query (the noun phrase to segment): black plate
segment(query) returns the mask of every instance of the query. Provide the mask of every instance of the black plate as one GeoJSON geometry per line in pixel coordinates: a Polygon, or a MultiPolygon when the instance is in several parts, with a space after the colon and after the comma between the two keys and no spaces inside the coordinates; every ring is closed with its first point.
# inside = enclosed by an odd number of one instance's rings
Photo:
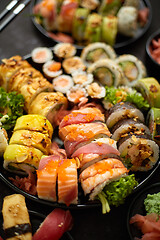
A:
{"type": "Polygon", "coordinates": [[[134,225],[135,224],[129,224],[129,222],[130,218],[136,214],[146,215],[146,213],[144,205],[144,201],[147,196],[147,194],[152,194],[160,192],[160,183],[156,183],[147,187],[138,194],[132,202],[129,208],[127,219],[127,227],[129,235],[131,240],[133,240],[136,238],[134,237],[141,238],[142,236],[142,235],[141,231],[137,229],[134,225]]]}
{"type": "MultiPolygon", "coordinates": [[[[25,192],[14,185],[9,179],[9,177],[11,177],[15,178],[15,174],[13,174],[7,171],[3,168],[3,159],[0,159],[0,179],[1,179],[10,187],[16,192],[17,192],[32,200],[49,206],[56,207],[60,207],[66,209],[79,209],[90,208],[101,207],[101,203],[97,200],[92,201],[88,201],[87,197],[84,196],[83,191],[79,185],[78,205],[73,205],[67,206],[64,204],[62,204],[41,199],[36,196],[30,194],[25,192]]],[[[150,170],[146,172],[134,172],[135,174],[136,179],[139,183],[137,187],[134,188],[133,193],[134,193],[143,187],[148,181],[155,173],[159,167],[160,163],[160,161],[158,161],[154,167],[150,170]]],[[[37,68],[37,65],[33,62],[30,54],[27,55],[23,57],[23,58],[29,62],[34,68],[37,68]]],[[[62,141],[58,139],[58,129],[55,129],[54,132],[54,137],[53,135],[54,140],[58,142],[58,143],[62,143],[62,141]]],[[[38,69],[38,70],[42,71],[41,67],[39,64],[38,69]]],[[[132,174],[132,172],[129,173],[132,174]]]]}
{"type": "MultiPolygon", "coordinates": [[[[34,211],[28,210],[30,218],[32,229],[32,234],[34,234],[39,227],[42,222],[43,222],[46,217],[45,215],[39,213],[34,211]]],[[[2,211],[0,214],[0,236],[4,239],[5,239],[4,237],[3,224],[3,220],[2,211]]],[[[71,235],[69,232],[66,232],[61,239],[62,240],[73,240],[73,239],[71,235]]]]}
{"type": "MultiPolygon", "coordinates": [[[[151,23],[152,19],[152,8],[149,0],[140,0],[140,9],[141,9],[145,7],[149,8],[149,15],[148,20],[144,27],[142,28],[138,28],[138,29],[135,36],[131,38],[130,37],[126,37],[119,34],[117,36],[116,42],[114,46],[114,49],[119,49],[128,45],[134,42],[140,38],[142,36],[143,36],[148,29],[151,23]]],[[[31,3],[31,8],[30,13],[31,11],[31,17],[32,21],[35,26],[43,35],[52,40],[56,43],[59,43],[59,41],[55,40],[49,36],[48,32],[46,31],[44,27],[43,27],[39,24],[38,24],[33,15],[32,8],[41,0],[32,0],[31,3]]],[[[79,44],[74,44],[77,49],[83,49],[84,47],[85,46],[77,45],[79,44]]]]}

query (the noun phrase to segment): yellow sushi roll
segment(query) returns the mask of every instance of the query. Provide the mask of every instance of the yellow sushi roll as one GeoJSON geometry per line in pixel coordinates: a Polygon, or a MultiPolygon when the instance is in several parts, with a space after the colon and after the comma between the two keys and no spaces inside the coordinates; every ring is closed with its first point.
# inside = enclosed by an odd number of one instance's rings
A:
{"type": "Polygon", "coordinates": [[[53,128],[51,124],[47,119],[47,118],[41,115],[35,114],[27,114],[29,115],[24,115],[18,118],[15,125],[14,130],[14,131],[21,130],[27,130],[40,132],[46,134],[48,134],[50,138],[52,138],[53,130],[53,128]]]}
{"type": "Polygon", "coordinates": [[[39,165],[39,162],[43,154],[40,150],[33,147],[30,147],[22,145],[15,144],[11,144],[9,145],[8,145],[3,155],[4,159],[3,167],[8,171],[17,173],[24,174],[28,173],[28,171],[35,172],[39,165]]]}
{"type": "Polygon", "coordinates": [[[9,144],[17,144],[24,145],[29,147],[31,146],[36,148],[43,152],[43,154],[48,155],[50,150],[51,144],[51,140],[48,134],[44,134],[39,132],[26,130],[17,130],[19,131],[14,131],[13,134],[10,139],[9,144]]]}

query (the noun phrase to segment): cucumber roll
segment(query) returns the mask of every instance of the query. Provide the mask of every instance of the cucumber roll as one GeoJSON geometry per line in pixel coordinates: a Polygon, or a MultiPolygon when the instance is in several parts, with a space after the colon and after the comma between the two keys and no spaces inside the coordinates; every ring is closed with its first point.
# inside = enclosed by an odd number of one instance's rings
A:
{"type": "Polygon", "coordinates": [[[148,135],[137,135],[127,134],[129,135],[123,138],[121,138],[118,142],[118,149],[121,155],[122,160],[127,167],[131,169],[129,170],[136,171],[147,171],[151,169],[156,163],[158,161],[159,155],[159,146],[153,140],[149,139],[148,135]]]}
{"type": "Polygon", "coordinates": [[[135,56],[129,54],[126,54],[122,55],[115,60],[116,62],[122,69],[123,70],[126,81],[126,85],[129,86],[134,86],[134,85],[138,79],[140,79],[146,77],[147,74],[146,69],[142,61],[141,61],[135,56]]]}
{"type": "Polygon", "coordinates": [[[159,146],[160,146],[160,108],[151,108],[149,112],[148,113],[147,119],[148,125],[152,135],[152,138],[156,141],[159,146]]]}
{"type": "Polygon", "coordinates": [[[110,15],[114,15],[112,16],[116,15],[122,4],[122,1],[120,0],[102,0],[101,4],[99,8],[99,13],[104,16],[110,15]]]}
{"type": "Polygon", "coordinates": [[[90,11],[88,10],[90,9],[82,8],[78,8],[75,13],[72,29],[72,35],[74,39],[78,42],[83,42],[84,38],[84,34],[86,26],[87,19],[90,11]]]}
{"type": "Polygon", "coordinates": [[[88,44],[94,42],[100,42],[101,38],[101,30],[102,20],[102,16],[100,16],[100,15],[96,13],[93,13],[89,15],[87,19],[87,23],[86,25],[85,32],[84,36],[85,40],[88,44]]]}
{"type": "Polygon", "coordinates": [[[147,78],[139,79],[135,85],[135,87],[140,93],[141,91],[142,96],[147,100],[151,107],[153,107],[160,108],[160,85],[158,81],[154,78],[151,77],[147,78]]]}
{"type": "Polygon", "coordinates": [[[90,65],[87,71],[89,72],[87,73],[92,73],[95,80],[105,86],[112,87],[110,86],[115,86],[115,87],[123,84],[124,82],[124,75],[122,70],[118,64],[116,64],[113,60],[109,59],[101,59],[90,65]]]}
{"type": "Polygon", "coordinates": [[[83,48],[81,55],[81,59],[82,59],[86,66],[88,66],[97,61],[101,59],[107,59],[105,58],[114,59],[116,58],[116,54],[114,49],[109,45],[105,43],[97,42],[96,43],[92,43],[87,46],[83,48]]]}
{"type": "Polygon", "coordinates": [[[118,20],[116,16],[104,16],[102,22],[102,41],[107,43],[112,46],[114,45],[116,40],[118,29],[118,20]]]}
{"type": "Polygon", "coordinates": [[[138,25],[137,23],[138,21],[138,11],[135,7],[129,6],[124,6],[122,7],[121,7],[117,15],[118,19],[118,32],[123,35],[129,37],[134,37],[136,33],[138,25]]]}

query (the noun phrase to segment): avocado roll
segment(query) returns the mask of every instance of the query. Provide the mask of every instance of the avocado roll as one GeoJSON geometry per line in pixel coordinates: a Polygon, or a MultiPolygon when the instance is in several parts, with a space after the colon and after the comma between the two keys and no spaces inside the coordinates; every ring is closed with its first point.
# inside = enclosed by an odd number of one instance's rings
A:
{"type": "Polygon", "coordinates": [[[3,200],[2,212],[3,218],[3,227],[5,234],[5,239],[8,240],[20,239],[27,240],[32,240],[32,231],[30,219],[29,215],[25,201],[25,197],[23,195],[19,194],[13,194],[11,195],[5,196],[3,200]]]}
{"type": "Polygon", "coordinates": [[[31,146],[36,148],[43,152],[44,155],[49,155],[51,144],[51,140],[48,134],[44,134],[39,132],[26,130],[17,130],[19,131],[14,131],[10,139],[9,144],[18,144],[30,147],[31,146]]]}
{"type": "Polygon", "coordinates": [[[160,85],[158,81],[154,78],[150,77],[149,78],[145,78],[139,79],[136,83],[134,87],[140,92],[141,92],[142,96],[147,100],[151,107],[160,108],[160,85]]]}
{"type": "Polygon", "coordinates": [[[9,144],[6,149],[3,156],[4,157],[3,168],[11,172],[24,175],[28,174],[29,171],[34,172],[35,172],[39,165],[39,162],[43,154],[43,152],[42,152],[38,149],[30,146],[30,147],[22,145],[16,144],[9,144]]]}
{"type": "Polygon", "coordinates": [[[121,155],[122,160],[125,165],[127,165],[130,170],[135,171],[147,171],[151,169],[156,163],[158,161],[159,155],[159,146],[151,139],[149,139],[148,135],[137,135],[127,134],[129,135],[119,140],[118,145],[118,149],[121,155]]]}
{"type": "Polygon", "coordinates": [[[76,49],[74,45],[70,43],[60,43],[56,44],[53,48],[53,51],[57,58],[61,60],[66,58],[73,57],[76,53],[76,49]]]}
{"type": "Polygon", "coordinates": [[[55,78],[53,81],[53,85],[55,90],[62,93],[66,93],[71,87],[73,87],[74,84],[73,81],[72,77],[68,75],[62,74],[64,75],[60,75],[60,76],[55,78]]]}
{"type": "Polygon", "coordinates": [[[44,47],[36,47],[38,48],[34,48],[31,53],[31,56],[34,63],[43,64],[48,61],[52,60],[53,56],[52,50],[50,48],[44,47]]]}
{"type": "Polygon", "coordinates": [[[148,125],[152,135],[153,140],[155,140],[160,147],[160,108],[151,108],[149,112],[148,111],[147,119],[148,125]]]}
{"type": "Polygon", "coordinates": [[[72,29],[72,35],[74,39],[78,42],[79,42],[79,43],[84,41],[84,34],[86,26],[87,19],[90,12],[89,9],[85,8],[77,8],[75,13],[72,29]]]}
{"type": "Polygon", "coordinates": [[[117,15],[118,19],[118,33],[119,33],[125,36],[130,37],[134,37],[136,33],[138,26],[137,22],[138,16],[138,11],[135,7],[129,6],[122,6],[119,11],[117,15]]]}
{"type": "Polygon", "coordinates": [[[73,56],[75,57],[71,57],[66,59],[62,62],[62,66],[63,66],[65,72],[69,74],[70,74],[74,71],[81,70],[85,70],[86,68],[86,67],[83,62],[81,58],[77,56],[73,56]]]}
{"type": "Polygon", "coordinates": [[[56,122],[55,124],[56,116],[57,114],[62,107],[63,107],[64,110],[67,109],[68,104],[67,99],[62,93],[58,92],[51,92],[47,93],[43,92],[45,93],[40,93],[31,104],[29,109],[29,113],[32,114],[39,114],[45,118],[46,118],[50,125],[51,123],[53,127],[56,127],[56,122]]]}
{"type": "Polygon", "coordinates": [[[114,49],[109,45],[105,43],[97,42],[96,43],[92,43],[83,48],[82,52],[81,53],[81,59],[82,59],[84,63],[87,67],[93,63],[101,59],[114,59],[116,58],[116,54],[114,49]]]}
{"type": "Polygon", "coordinates": [[[95,10],[96,10],[100,3],[99,0],[80,0],[80,4],[84,9],[95,10]]]}
{"type": "Polygon", "coordinates": [[[93,13],[88,16],[85,30],[84,37],[87,44],[94,42],[100,42],[101,40],[101,32],[102,20],[102,16],[96,13],[93,13]]]}
{"type": "Polygon", "coordinates": [[[120,8],[122,4],[122,0],[111,0],[113,1],[107,0],[102,0],[101,3],[101,4],[98,11],[101,15],[106,16],[110,15],[115,16],[120,8]]]}
{"type": "Polygon", "coordinates": [[[46,117],[41,115],[35,114],[27,114],[29,115],[24,115],[18,118],[15,125],[14,130],[14,131],[21,130],[27,130],[40,132],[46,134],[48,134],[52,139],[53,129],[53,128],[51,124],[47,119],[46,117]]]}
{"type": "Polygon", "coordinates": [[[105,94],[105,90],[104,86],[103,86],[100,84],[96,82],[94,82],[86,86],[87,93],[89,97],[97,99],[101,99],[104,98],[105,94]]]}
{"type": "Polygon", "coordinates": [[[104,16],[102,22],[102,38],[101,40],[106,43],[112,46],[114,46],[116,40],[118,29],[118,20],[116,16],[104,16]]]}
{"type": "Polygon", "coordinates": [[[88,73],[92,73],[95,80],[105,86],[112,87],[110,86],[115,86],[115,87],[123,84],[124,82],[124,75],[122,70],[119,65],[115,63],[116,62],[110,59],[102,59],[100,60],[99,60],[89,66],[87,71],[88,73]]]}
{"type": "Polygon", "coordinates": [[[126,82],[125,80],[127,86],[134,86],[137,80],[143,78],[147,76],[146,68],[145,67],[142,61],[140,60],[135,56],[128,54],[124,54],[117,58],[115,61],[122,69],[124,73],[125,78],[126,82]]]}

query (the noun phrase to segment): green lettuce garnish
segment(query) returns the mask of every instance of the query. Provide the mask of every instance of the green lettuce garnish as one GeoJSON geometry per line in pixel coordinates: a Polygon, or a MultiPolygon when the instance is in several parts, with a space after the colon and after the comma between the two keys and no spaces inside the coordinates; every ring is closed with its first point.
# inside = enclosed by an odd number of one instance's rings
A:
{"type": "Polygon", "coordinates": [[[9,130],[13,128],[18,117],[22,116],[23,115],[24,99],[22,95],[15,92],[13,92],[7,93],[1,86],[0,91],[0,118],[1,128],[2,126],[5,130],[9,130]]]}
{"type": "Polygon", "coordinates": [[[97,197],[101,202],[102,204],[102,213],[105,214],[105,213],[110,211],[110,205],[119,206],[119,205],[124,203],[125,199],[133,190],[138,184],[139,183],[135,180],[135,176],[134,174],[123,177],[122,176],[119,180],[111,182],[111,183],[105,186],[101,193],[98,194],[97,197]]]}

